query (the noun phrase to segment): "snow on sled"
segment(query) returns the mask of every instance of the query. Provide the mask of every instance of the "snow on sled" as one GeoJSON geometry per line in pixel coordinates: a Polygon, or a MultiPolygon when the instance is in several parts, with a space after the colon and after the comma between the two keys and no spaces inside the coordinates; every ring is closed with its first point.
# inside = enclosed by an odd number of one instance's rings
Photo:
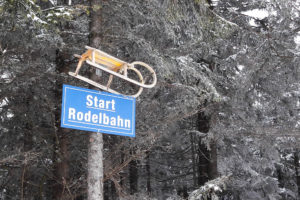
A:
{"type": "Polygon", "coordinates": [[[143,92],[143,88],[151,88],[156,85],[157,79],[155,72],[149,65],[143,62],[137,61],[130,63],[128,63],[112,56],[100,50],[87,46],[86,47],[87,51],[81,55],[74,55],[79,58],[80,58],[75,72],[69,72],[69,76],[70,75],[81,80],[101,89],[111,93],[120,94],[120,93],[110,87],[114,76],[115,76],[123,80],[133,84],[139,87],[138,91],[134,94],[128,96],[137,97],[143,92]],[[82,66],[84,61],[88,64],[96,68],[106,72],[110,74],[106,86],[99,83],[78,74],[82,66]],[[144,79],[140,71],[135,66],[140,66],[144,68],[143,73],[146,69],[150,74],[152,79],[152,83],[146,84],[144,79]],[[138,80],[128,77],[129,72],[131,73],[135,73],[135,76],[138,80]]]}

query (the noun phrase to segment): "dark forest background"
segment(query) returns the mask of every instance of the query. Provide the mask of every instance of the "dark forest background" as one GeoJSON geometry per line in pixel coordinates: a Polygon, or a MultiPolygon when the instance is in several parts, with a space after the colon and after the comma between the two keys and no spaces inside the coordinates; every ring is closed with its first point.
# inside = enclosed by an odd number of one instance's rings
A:
{"type": "MultiPolygon", "coordinates": [[[[299,69],[300,41],[300,0],[229,0],[225,1],[207,0],[100,0],[92,2],[85,0],[0,0],[0,199],[6,200],[13,199],[31,200],[44,199],[86,199],[88,132],[60,128],[61,97],[62,83],[88,88],[87,84],[68,75],[68,71],[74,71],[78,60],[72,55],[83,53],[91,38],[96,36],[100,39],[98,48],[128,62],[139,60],[150,64],[159,76],[156,88],[145,90],[137,100],[136,123],[136,139],[104,134],[104,200],[127,199],[177,200],[181,199],[268,200],[287,199],[296,200],[300,198],[299,138],[300,118],[300,73],[299,69]],[[93,29],[90,14],[94,11],[100,11],[98,29],[93,29]]],[[[88,75],[89,70],[86,64],[81,73],[88,75]]]]}

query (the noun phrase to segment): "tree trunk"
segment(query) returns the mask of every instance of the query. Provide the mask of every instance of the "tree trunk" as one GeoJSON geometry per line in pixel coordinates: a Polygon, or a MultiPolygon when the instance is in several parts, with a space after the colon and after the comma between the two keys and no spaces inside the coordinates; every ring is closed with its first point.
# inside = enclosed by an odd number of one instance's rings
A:
{"type": "Polygon", "coordinates": [[[193,184],[195,188],[197,185],[197,174],[196,163],[195,152],[195,148],[194,139],[195,139],[193,135],[193,133],[190,133],[191,149],[192,156],[192,160],[193,176],[193,184]]]}
{"type": "MultiPolygon", "coordinates": [[[[88,200],[103,200],[104,195],[103,194],[103,137],[102,133],[91,133],[90,138],[88,154],[88,200]]],[[[101,0],[91,0],[91,10],[90,39],[90,44],[92,47],[99,48],[101,39],[100,35],[101,27],[101,0]]],[[[95,74],[95,70],[93,68],[90,72],[90,78],[95,81],[98,81],[99,77],[95,74]]]]}
{"type": "MultiPolygon", "coordinates": [[[[198,147],[197,151],[198,155],[198,185],[201,186],[205,184],[209,179],[209,170],[210,164],[209,166],[210,160],[210,153],[205,145],[201,143],[201,137],[198,142],[198,147]]],[[[210,120],[208,116],[207,116],[202,112],[201,111],[198,115],[198,130],[203,133],[208,133],[210,128],[209,121],[210,120]]]]}
{"type": "MultiPolygon", "coordinates": [[[[56,127],[54,131],[53,140],[54,147],[53,152],[53,159],[54,165],[53,172],[54,178],[50,181],[52,186],[52,199],[57,200],[64,200],[71,199],[70,194],[68,190],[69,170],[69,159],[70,155],[68,149],[69,142],[68,137],[70,130],[60,127],[61,116],[61,109],[58,107],[55,111],[55,125],[56,127]]],[[[60,70],[64,70],[68,67],[64,60],[64,56],[57,51],[56,58],[55,63],[56,61],[56,69],[60,74],[60,70]]],[[[57,103],[60,103],[62,98],[62,90],[56,89],[55,94],[57,103]]],[[[58,80],[55,88],[62,88],[62,82],[58,80]]]]}
{"type": "Polygon", "coordinates": [[[300,178],[299,171],[298,171],[300,167],[299,164],[298,150],[296,150],[296,152],[294,154],[294,158],[295,170],[296,180],[298,191],[298,197],[300,197],[300,178]]]}
{"type": "Polygon", "coordinates": [[[210,163],[209,157],[209,153],[205,145],[203,144],[201,144],[201,139],[198,144],[199,145],[198,150],[198,184],[199,186],[203,186],[209,179],[208,170],[209,172],[209,161],[210,163]]]}
{"type": "Polygon", "coordinates": [[[90,133],[90,137],[88,155],[88,200],[103,200],[103,137],[102,133],[90,133]]]}
{"type": "Polygon", "coordinates": [[[130,190],[130,194],[132,195],[137,192],[138,186],[138,164],[137,166],[138,162],[135,160],[134,160],[129,163],[129,176],[130,190]]]}
{"type": "Polygon", "coordinates": [[[67,148],[68,146],[67,132],[70,130],[66,129],[59,128],[57,134],[57,140],[58,144],[56,144],[57,146],[57,151],[55,154],[55,169],[54,173],[56,178],[54,188],[54,199],[60,200],[69,199],[69,194],[67,188],[68,187],[69,167],[68,163],[69,159],[69,153],[67,148]]]}
{"type": "MultiPolygon", "coordinates": [[[[21,200],[26,199],[28,193],[30,193],[30,191],[27,191],[28,184],[30,175],[27,168],[28,166],[26,155],[24,157],[24,163],[22,168],[21,183],[21,200]]],[[[33,143],[32,138],[32,123],[29,119],[25,126],[23,144],[24,142],[24,150],[23,148],[24,153],[29,152],[32,148],[33,143]]],[[[27,102],[27,105],[29,108],[30,104],[29,106],[27,102]]]]}
{"type": "Polygon", "coordinates": [[[210,148],[211,146],[210,154],[209,171],[208,170],[209,179],[214,179],[218,177],[217,162],[217,146],[215,141],[213,141],[212,143],[211,141],[210,148]]]}
{"type": "Polygon", "coordinates": [[[152,189],[151,188],[151,176],[150,161],[150,154],[148,151],[148,154],[146,158],[146,164],[147,180],[147,190],[148,194],[151,194],[152,189]]]}

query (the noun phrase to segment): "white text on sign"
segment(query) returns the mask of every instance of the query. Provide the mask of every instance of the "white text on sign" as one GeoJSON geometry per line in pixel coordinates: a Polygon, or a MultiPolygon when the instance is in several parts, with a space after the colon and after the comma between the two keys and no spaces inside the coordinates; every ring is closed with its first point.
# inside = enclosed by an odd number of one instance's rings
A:
{"type": "Polygon", "coordinates": [[[79,88],[74,86],[64,85],[63,92],[62,119],[61,126],[67,128],[71,128],[83,130],[94,131],[112,134],[129,136],[134,137],[135,135],[135,99],[131,97],[126,97],[126,96],[107,93],[83,88],[79,88]]]}

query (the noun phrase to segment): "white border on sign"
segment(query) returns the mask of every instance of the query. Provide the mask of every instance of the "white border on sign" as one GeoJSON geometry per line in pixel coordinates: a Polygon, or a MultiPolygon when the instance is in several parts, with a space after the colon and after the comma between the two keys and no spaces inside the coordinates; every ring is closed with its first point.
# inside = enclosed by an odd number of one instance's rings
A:
{"type": "MultiPolygon", "coordinates": [[[[81,128],[97,130],[98,133],[99,131],[99,130],[115,133],[120,133],[126,135],[134,135],[134,130],[135,126],[133,122],[135,121],[134,119],[134,115],[132,115],[132,122],[131,120],[132,126],[131,130],[132,129],[131,133],[125,132],[127,133],[117,131],[102,129],[89,127],[74,125],[72,125],[65,123],[65,116],[66,112],[65,112],[67,92],[67,89],[81,91],[88,93],[101,94],[103,95],[126,100],[131,100],[131,98],[125,97],[121,97],[113,95],[110,95],[106,93],[102,93],[100,90],[99,92],[87,91],[87,89],[81,89],[75,88],[68,86],[64,85],[64,90],[65,88],[64,95],[64,101],[63,106],[64,104],[63,113],[63,125],[65,125],[71,127],[77,127],[81,128]]],[[[72,122],[86,124],[103,127],[114,128],[118,130],[121,129],[125,130],[129,130],[131,129],[122,128],[118,128],[102,125],[91,124],[83,122],[79,122],[71,120],[67,120],[67,121],[72,122]]],[[[135,107],[134,109],[134,105],[132,105],[132,113],[134,113],[135,107]]],[[[134,101],[132,101],[132,104],[134,104],[134,101]]]]}

